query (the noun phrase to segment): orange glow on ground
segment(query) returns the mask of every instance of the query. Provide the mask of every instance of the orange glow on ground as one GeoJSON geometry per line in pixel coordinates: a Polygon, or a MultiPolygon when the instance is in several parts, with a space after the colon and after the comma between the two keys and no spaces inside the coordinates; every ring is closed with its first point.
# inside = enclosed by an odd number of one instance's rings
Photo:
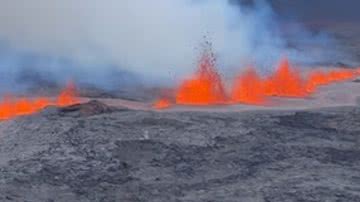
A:
{"type": "Polygon", "coordinates": [[[157,109],[162,109],[169,108],[171,106],[171,102],[169,100],[165,99],[160,99],[156,101],[153,105],[154,108],[157,109]]]}

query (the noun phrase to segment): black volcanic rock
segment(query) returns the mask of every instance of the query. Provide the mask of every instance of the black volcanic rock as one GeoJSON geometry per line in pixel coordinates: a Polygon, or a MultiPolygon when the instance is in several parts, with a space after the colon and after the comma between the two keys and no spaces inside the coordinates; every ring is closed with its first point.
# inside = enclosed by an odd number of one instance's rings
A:
{"type": "Polygon", "coordinates": [[[65,114],[74,114],[82,116],[90,116],[98,114],[106,113],[110,113],[115,111],[117,109],[113,107],[111,107],[99,101],[95,100],[92,100],[86,103],[75,104],[70,106],[63,107],[59,109],[59,112],[65,114]]]}
{"type": "Polygon", "coordinates": [[[0,122],[0,201],[58,201],[62,202],[113,201],[190,201],[336,201],[360,201],[360,112],[360,108],[353,107],[293,112],[244,112],[240,113],[188,112],[161,112],[122,110],[111,111],[106,105],[94,101],[81,105],[77,105],[62,109],[61,113],[51,115],[41,114],[0,122]],[[83,110],[87,116],[67,114],[77,113],[81,114],[83,110]]]}

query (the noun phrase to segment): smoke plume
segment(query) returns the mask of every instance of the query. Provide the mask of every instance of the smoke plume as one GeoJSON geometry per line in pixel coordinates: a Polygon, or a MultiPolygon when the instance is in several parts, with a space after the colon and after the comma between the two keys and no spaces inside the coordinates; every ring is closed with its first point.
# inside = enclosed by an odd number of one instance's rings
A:
{"type": "MultiPolygon", "coordinates": [[[[222,73],[227,74],[239,69],[244,64],[254,63],[265,69],[270,68],[282,56],[286,55],[293,59],[303,62],[320,60],[324,55],[310,56],[288,47],[288,43],[281,33],[274,13],[266,2],[260,0],[251,5],[232,4],[224,0],[98,0],[53,0],[2,0],[0,8],[0,40],[2,45],[1,58],[1,73],[6,73],[10,77],[24,71],[39,71],[46,75],[53,74],[55,79],[70,77],[87,82],[106,86],[114,72],[120,72],[130,76],[137,75],[149,81],[169,80],[181,77],[192,71],[199,55],[202,41],[207,40],[211,41],[222,73]]],[[[324,37],[316,38],[302,34],[308,40],[324,43],[324,37]]]]}

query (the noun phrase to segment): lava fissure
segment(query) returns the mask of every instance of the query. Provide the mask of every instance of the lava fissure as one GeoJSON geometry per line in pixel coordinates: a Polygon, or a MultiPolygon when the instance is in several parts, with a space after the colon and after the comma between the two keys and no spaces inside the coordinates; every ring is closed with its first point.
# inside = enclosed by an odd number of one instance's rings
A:
{"type": "Polygon", "coordinates": [[[239,103],[255,105],[266,105],[268,97],[275,97],[305,98],[311,95],[317,91],[318,87],[336,82],[345,81],[360,75],[360,69],[348,70],[350,69],[338,69],[326,71],[318,70],[312,70],[305,74],[292,67],[287,59],[283,59],[273,74],[263,77],[258,74],[255,68],[249,68],[237,76],[234,81],[230,91],[230,96],[226,92],[222,78],[217,71],[213,60],[205,54],[199,64],[197,72],[188,79],[182,81],[178,88],[174,91],[175,103],[167,98],[162,98],[155,102],[154,108],[159,109],[167,108],[174,104],[181,105],[193,105],[200,106],[234,104],[239,103]]]}
{"type": "Polygon", "coordinates": [[[73,83],[69,83],[59,94],[56,99],[51,99],[46,97],[28,98],[19,98],[12,96],[5,96],[0,102],[0,120],[5,120],[13,118],[20,116],[29,115],[37,112],[50,105],[62,107],[71,105],[75,104],[79,102],[77,95],[75,86],[73,83]]]}

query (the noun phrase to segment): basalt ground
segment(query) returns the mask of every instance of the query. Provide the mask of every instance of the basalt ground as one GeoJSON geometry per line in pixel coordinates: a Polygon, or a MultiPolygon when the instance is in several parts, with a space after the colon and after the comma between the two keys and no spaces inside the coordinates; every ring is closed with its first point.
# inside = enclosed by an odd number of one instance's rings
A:
{"type": "Polygon", "coordinates": [[[100,102],[92,102],[65,108],[48,108],[38,114],[0,122],[0,201],[59,201],[63,202],[102,201],[257,201],[360,201],[360,107],[354,106],[291,111],[285,110],[266,110],[234,112],[156,111],[135,110],[123,107],[110,107],[100,102]]]}

